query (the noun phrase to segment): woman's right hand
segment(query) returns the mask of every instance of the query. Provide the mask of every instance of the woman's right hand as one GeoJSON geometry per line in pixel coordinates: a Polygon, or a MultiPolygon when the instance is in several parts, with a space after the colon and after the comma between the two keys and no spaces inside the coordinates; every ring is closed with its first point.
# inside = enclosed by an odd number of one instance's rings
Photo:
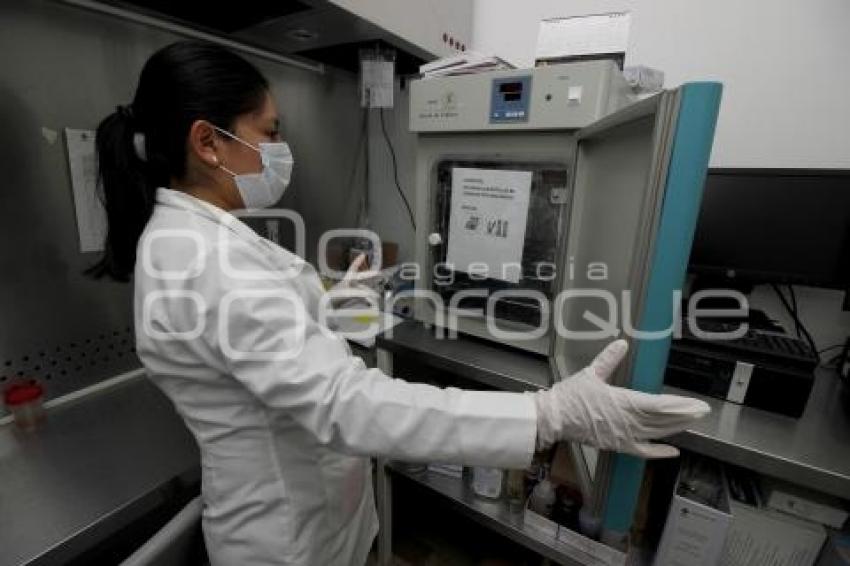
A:
{"type": "Polygon", "coordinates": [[[554,385],[551,389],[534,393],[538,423],[537,436],[538,448],[542,449],[564,439],[596,446],[602,449],[627,453],[646,458],[665,458],[678,456],[678,449],[669,445],[649,443],[648,440],[664,437],[681,431],[710,412],[710,407],[703,401],[682,396],[649,394],[611,385],[607,382],[627,352],[629,346],[625,340],[617,340],[608,345],[586,368],[554,385]]]}

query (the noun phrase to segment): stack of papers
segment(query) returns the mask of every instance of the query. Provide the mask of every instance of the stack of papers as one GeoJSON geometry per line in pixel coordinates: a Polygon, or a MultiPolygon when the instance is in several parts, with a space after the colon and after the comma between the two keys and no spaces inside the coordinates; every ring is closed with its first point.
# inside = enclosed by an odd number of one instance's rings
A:
{"type": "Polygon", "coordinates": [[[473,52],[465,52],[463,53],[440,59],[436,61],[422,65],[419,70],[422,78],[463,75],[503,69],[514,69],[513,65],[495,56],[486,56],[473,52]]]}
{"type": "Polygon", "coordinates": [[[611,13],[550,19],[544,20],[540,23],[537,43],[536,58],[544,60],[555,60],[573,57],[585,57],[595,55],[608,55],[626,52],[630,27],[630,14],[626,12],[611,13]]]}

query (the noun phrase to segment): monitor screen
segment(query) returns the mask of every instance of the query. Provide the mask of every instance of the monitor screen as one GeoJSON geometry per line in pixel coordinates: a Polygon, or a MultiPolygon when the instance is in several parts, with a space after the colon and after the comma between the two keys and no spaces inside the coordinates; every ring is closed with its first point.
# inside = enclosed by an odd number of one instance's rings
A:
{"type": "Polygon", "coordinates": [[[690,259],[691,272],[733,278],[755,283],[792,283],[843,289],[850,288],[850,170],[711,169],[707,177],[702,206],[690,259]]]}

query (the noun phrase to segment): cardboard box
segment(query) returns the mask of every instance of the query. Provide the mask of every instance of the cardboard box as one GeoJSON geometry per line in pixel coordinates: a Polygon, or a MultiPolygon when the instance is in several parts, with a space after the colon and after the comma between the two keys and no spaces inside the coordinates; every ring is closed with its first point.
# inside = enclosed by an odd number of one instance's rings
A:
{"type": "Polygon", "coordinates": [[[719,564],[723,566],[813,566],[826,539],[826,531],[822,525],[795,517],[769,508],[765,505],[755,477],[752,473],[741,470],[727,469],[726,473],[729,484],[730,502],[733,520],[719,564]]]}
{"type": "Polygon", "coordinates": [[[848,512],[845,504],[834,498],[782,482],[765,478],[762,482],[762,487],[767,507],[807,520],[822,524],[840,530],[848,518],[848,512]]]}
{"type": "Polygon", "coordinates": [[[748,471],[730,467],[700,457],[686,457],[683,461],[654,566],[813,566],[826,539],[826,529],[820,524],[787,514],[767,506],[758,476],[748,471]],[[723,489],[715,495],[711,489],[713,482],[721,484],[723,489]]]}
{"type": "Polygon", "coordinates": [[[655,566],[713,566],[718,563],[732,521],[728,488],[723,476],[723,470],[719,463],[699,457],[686,457],[682,462],[664,529],[654,563],[655,566]]]}
{"type": "Polygon", "coordinates": [[[767,508],[757,509],[733,500],[731,504],[734,518],[719,565],[727,566],[813,566],[826,539],[826,531],[821,525],[793,517],[767,508]]]}

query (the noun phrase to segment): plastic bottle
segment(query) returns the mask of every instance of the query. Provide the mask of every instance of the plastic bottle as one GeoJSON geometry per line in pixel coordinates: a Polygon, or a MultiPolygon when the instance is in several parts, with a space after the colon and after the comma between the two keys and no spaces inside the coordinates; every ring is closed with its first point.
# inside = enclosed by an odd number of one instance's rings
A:
{"type": "Polygon", "coordinates": [[[529,508],[533,511],[545,517],[551,517],[556,498],[555,488],[548,478],[548,467],[543,478],[533,489],[529,502],[529,508]]]}
{"type": "Polygon", "coordinates": [[[523,509],[526,495],[525,480],[525,470],[510,469],[506,472],[505,487],[506,497],[509,504],[509,508],[512,513],[520,512],[523,509]]]}
{"type": "Polygon", "coordinates": [[[45,419],[46,414],[43,406],[44,388],[35,380],[15,382],[3,391],[4,404],[12,415],[17,426],[25,430],[34,430],[40,426],[45,419]]]}
{"type": "Polygon", "coordinates": [[[500,499],[502,492],[502,487],[504,479],[503,469],[486,467],[474,467],[472,471],[472,487],[474,492],[480,496],[489,499],[500,499]]]}

